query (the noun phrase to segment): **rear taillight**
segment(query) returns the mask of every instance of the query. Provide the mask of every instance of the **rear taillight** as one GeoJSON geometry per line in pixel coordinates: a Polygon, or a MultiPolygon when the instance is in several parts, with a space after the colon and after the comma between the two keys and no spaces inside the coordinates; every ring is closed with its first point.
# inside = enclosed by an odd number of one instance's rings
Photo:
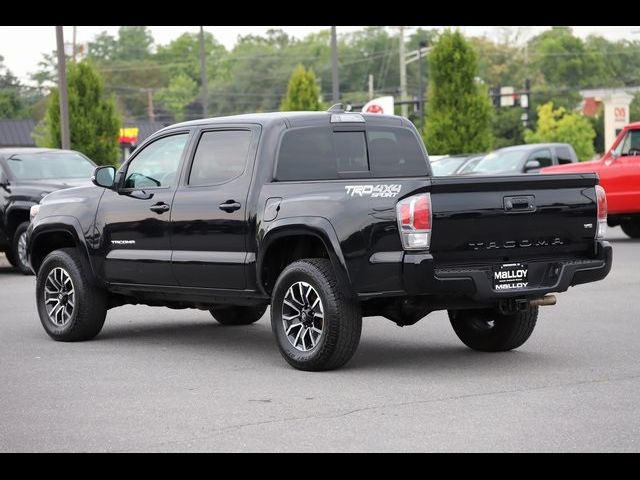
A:
{"type": "Polygon", "coordinates": [[[404,250],[428,250],[430,245],[432,223],[431,202],[430,193],[412,196],[399,201],[396,207],[398,222],[398,226],[404,250]]]}
{"type": "Polygon", "coordinates": [[[596,239],[604,239],[606,233],[607,225],[607,204],[606,193],[603,187],[599,185],[596,185],[597,209],[597,222],[596,239]]]}

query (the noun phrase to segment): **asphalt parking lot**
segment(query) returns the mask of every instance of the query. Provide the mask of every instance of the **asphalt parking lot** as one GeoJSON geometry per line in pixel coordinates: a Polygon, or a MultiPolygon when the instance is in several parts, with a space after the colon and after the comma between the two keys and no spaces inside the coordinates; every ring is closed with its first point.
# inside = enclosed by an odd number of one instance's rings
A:
{"type": "Polygon", "coordinates": [[[468,351],[458,340],[443,313],[433,314],[413,327],[399,328],[382,318],[366,318],[360,348],[348,366],[335,372],[307,373],[293,370],[280,357],[271,334],[268,314],[254,326],[227,328],[218,325],[207,312],[131,306],[110,310],[104,330],[95,341],[73,344],[56,343],[47,337],[38,320],[34,302],[34,278],[17,274],[0,259],[0,451],[539,451],[640,451],[640,316],[637,303],[640,286],[640,241],[629,240],[616,228],[608,235],[614,246],[614,267],[607,280],[572,289],[559,297],[558,306],[542,308],[540,321],[531,339],[516,352],[485,354],[468,351]]]}

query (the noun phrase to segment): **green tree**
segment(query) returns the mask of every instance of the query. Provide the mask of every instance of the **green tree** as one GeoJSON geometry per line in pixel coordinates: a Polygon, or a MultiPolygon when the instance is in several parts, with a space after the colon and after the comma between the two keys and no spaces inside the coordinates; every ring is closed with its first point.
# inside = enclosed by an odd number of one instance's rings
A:
{"type": "MultiPolygon", "coordinates": [[[[104,94],[103,82],[95,67],[87,61],[69,64],[67,77],[69,102],[69,116],[71,148],[80,151],[99,164],[116,164],[118,156],[118,136],[121,123],[120,118],[116,111],[114,100],[104,94]]],[[[36,143],[40,146],[60,148],[61,144],[60,136],[61,128],[59,105],[59,91],[55,87],[51,92],[45,117],[39,128],[40,135],[36,139],[36,143]]]]}
{"type": "Polygon", "coordinates": [[[596,153],[600,154],[604,154],[605,147],[604,130],[604,112],[602,106],[594,117],[588,118],[596,134],[593,141],[594,149],[596,153]]]}
{"type": "Polygon", "coordinates": [[[523,109],[516,107],[505,107],[498,108],[493,116],[492,123],[493,134],[495,138],[493,148],[500,148],[513,145],[518,145],[524,143],[524,128],[522,118],[523,109]]]}
{"type": "Polygon", "coordinates": [[[119,30],[117,43],[115,60],[126,61],[135,61],[148,59],[151,55],[151,49],[154,43],[152,35],[146,26],[121,26],[119,30]]]}
{"type": "Polygon", "coordinates": [[[17,78],[3,65],[4,57],[0,54],[0,118],[14,118],[21,115],[23,108],[23,100],[21,96],[20,84],[17,78]]]}
{"type": "Polygon", "coordinates": [[[630,122],[635,122],[640,121],[640,92],[634,94],[634,97],[630,105],[629,110],[630,122]]]}
{"type": "Polygon", "coordinates": [[[553,27],[533,38],[529,44],[534,70],[539,70],[544,76],[547,83],[557,87],[587,87],[598,86],[603,74],[604,66],[602,55],[594,49],[588,49],[582,39],[575,36],[569,27],[553,27]]]}
{"type": "Polygon", "coordinates": [[[185,111],[187,106],[194,101],[197,95],[197,85],[195,81],[190,78],[187,74],[182,73],[172,79],[168,87],[164,88],[158,93],[157,97],[160,103],[168,110],[173,113],[177,121],[183,121],[185,118],[185,111]]]}
{"type": "Polygon", "coordinates": [[[117,54],[118,46],[118,41],[111,35],[104,31],[95,36],[93,40],[88,45],[88,54],[89,58],[97,62],[113,61],[117,54]]]}
{"type": "Polygon", "coordinates": [[[526,130],[525,135],[525,141],[528,143],[551,142],[559,142],[568,143],[572,145],[581,161],[590,160],[595,154],[593,143],[596,133],[590,121],[585,117],[573,112],[569,111],[562,107],[554,110],[553,103],[550,102],[538,107],[538,119],[536,131],[526,130]]]}
{"type": "Polygon", "coordinates": [[[316,111],[321,109],[320,98],[320,89],[316,82],[315,74],[312,69],[307,70],[303,65],[298,65],[292,73],[288,84],[287,93],[281,104],[281,111],[316,111]]]}
{"type": "MultiPolygon", "coordinates": [[[[199,33],[184,33],[165,46],[158,46],[156,54],[154,56],[154,60],[160,64],[165,65],[169,68],[169,73],[173,76],[184,73],[200,85],[201,81],[199,45],[199,33]]],[[[216,40],[211,33],[204,32],[204,43],[208,80],[214,80],[221,73],[222,63],[225,58],[226,51],[225,47],[216,40]]]]}
{"type": "Polygon", "coordinates": [[[491,127],[492,106],[485,86],[476,82],[478,66],[475,51],[459,32],[446,31],[442,34],[429,55],[430,81],[425,132],[425,141],[432,154],[454,154],[486,151],[490,149],[493,141],[491,127]]]}

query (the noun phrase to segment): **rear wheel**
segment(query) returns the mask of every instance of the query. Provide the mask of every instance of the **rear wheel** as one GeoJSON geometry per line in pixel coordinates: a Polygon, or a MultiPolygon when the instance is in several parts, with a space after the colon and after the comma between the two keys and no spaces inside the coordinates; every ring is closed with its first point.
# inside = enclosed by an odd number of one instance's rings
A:
{"type": "Polygon", "coordinates": [[[621,224],[622,229],[625,234],[632,238],[640,238],[640,221],[629,221],[629,222],[621,224]]]}
{"type": "Polygon", "coordinates": [[[11,259],[10,262],[22,273],[26,275],[33,275],[27,259],[27,254],[26,233],[30,222],[24,222],[19,225],[14,233],[10,255],[11,259]]]}
{"type": "Polygon", "coordinates": [[[450,321],[456,334],[463,343],[470,348],[478,351],[493,352],[508,351],[519,347],[525,343],[535,328],[538,314],[538,307],[533,307],[526,311],[506,315],[490,309],[478,310],[449,310],[450,321]]]}
{"type": "Polygon", "coordinates": [[[280,275],[275,285],[272,296],[271,317],[272,327],[281,353],[287,362],[297,369],[309,371],[318,371],[334,369],[346,364],[356,351],[361,336],[362,320],[359,303],[344,293],[339,287],[330,262],[325,259],[304,259],[288,265],[280,275]]]}
{"type": "Polygon", "coordinates": [[[36,280],[36,298],[38,311],[41,322],[47,334],[57,341],[63,341],[67,342],[88,340],[94,338],[101,330],[105,320],[107,309],[107,293],[97,285],[92,275],[90,266],[87,259],[75,249],[69,248],[54,251],[47,256],[38,272],[36,280]]]}
{"type": "Polygon", "coordinates": [[[212,316],[221,324],[227,326],[235,326],[252,324],[260,319],[264,314],[266,310],[267,306],[215,306],[209,310],[212,316]]]}

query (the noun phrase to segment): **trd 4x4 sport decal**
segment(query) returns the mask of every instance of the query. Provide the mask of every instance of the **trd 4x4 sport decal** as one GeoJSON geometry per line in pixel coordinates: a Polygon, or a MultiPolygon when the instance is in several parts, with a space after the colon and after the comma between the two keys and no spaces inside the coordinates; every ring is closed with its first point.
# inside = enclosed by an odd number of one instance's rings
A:
{"type": "Polygon", "coordinates": [[[402,186],[399,184],[378,184],[376,185],[349,185],[345,186],[347,193],[347,195],[352,197],[357,196],[361,197],[366,196],[373,198],[391,198],[395,197],[400,193],[402,186]]]}

